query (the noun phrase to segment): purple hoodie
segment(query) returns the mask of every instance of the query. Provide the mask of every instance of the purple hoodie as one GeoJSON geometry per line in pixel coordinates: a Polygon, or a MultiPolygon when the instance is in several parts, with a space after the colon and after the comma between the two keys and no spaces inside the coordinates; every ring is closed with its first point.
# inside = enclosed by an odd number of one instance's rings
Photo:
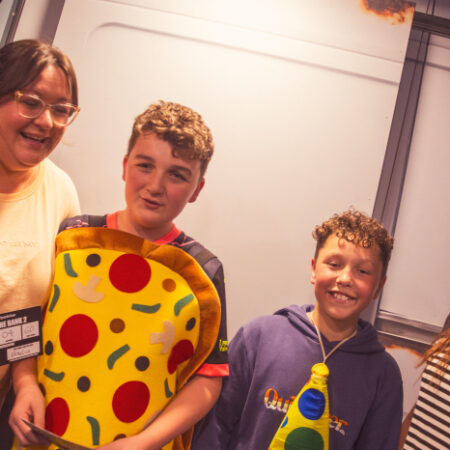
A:
{"type": "MultiPolygon", "coordinates": [[[[274,315],[257,318],[240,329],[229,345],[230,376],[225,378],[222,393],[216,405],[205,419],[196,427],[192,450],[217,450],[222,449],[245,450],[267,450],[269,445],[289,406],[311,375],[311,369],[314,364],[323,360],[316,331],[305,313],[313,309],[312,305],[293,306],[279,310],[274,315]]],[[[396,363],[379,342],[375,328],[367,322],[359,319],[357,335],[346,342],[328,358],[326,363],[330,371],[328,382],[330,413],[330,450],[396,450],[402,419],[402,383],[400,371],[396,363]]],[[[330,342],[322,335],[326,354],[335,346],[337,342],[330,342]]]]}

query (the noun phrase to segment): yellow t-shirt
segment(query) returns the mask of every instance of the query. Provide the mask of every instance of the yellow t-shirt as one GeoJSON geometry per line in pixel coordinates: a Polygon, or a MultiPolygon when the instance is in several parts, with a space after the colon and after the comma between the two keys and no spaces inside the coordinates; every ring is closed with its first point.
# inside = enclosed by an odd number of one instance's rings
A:
{"type": "MultiPolygon", "coordinates": [[[[75,188],[69,176],[47,158],[41,164],[39,173],[34,183],[21,192],[10,194],[0,193],[0,314],[41,304],[48,291],[52,276],[54,256],[54,243],[58,228],[63,219],[79,214],[79,203],[75,188]]],[[[0,409],[10,381],[7,376],[8,365],[0,366],[0,409]]]]}

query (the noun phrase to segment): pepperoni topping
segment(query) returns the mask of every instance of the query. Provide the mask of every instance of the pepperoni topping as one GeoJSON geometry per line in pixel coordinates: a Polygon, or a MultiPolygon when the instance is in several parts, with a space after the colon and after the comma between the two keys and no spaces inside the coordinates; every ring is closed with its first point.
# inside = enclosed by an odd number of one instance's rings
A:
{"type": "Polygon", "coordinates": [[[194,352],[194,348],[192,343],[188,340],[181,340],[173,347],[170,356],[168,360],[168,370],[170,374],[174,373],[178,365],[188,359],[192,356],[194,352]]]}
{"type": "Polygon", "coordinates": [[[69,408],[67,403],[64,399],[60,398],[54,398],[48,405],[46,409],[45,416],[45,428],[50,431],[59,436],[62,436],[65,432],[67,428],[69,421],[70,415],[69,408]]]}
{"type": "Polygon", "coordinates": [[[115,392],[113,397],[112,406],[114,413],[119,420],[126,423],[130,423],[140,418],[146,410],[150,399],[150,393],[148,388],[145,383],[138,381],[130,381],[121,385],[115,392]]]}
{"type": "Polygon", "coordinates": [[[77,314],[68,318],[61,327],[59,336],[62,349],[68,355],[72,357],[80,357],[89,353],[96,345],[98,338],[98,330],[94,321],[86,315],[82,314],[77,314]]]}
{"type": "Polygon", "coordinates": [[[138,292],[146,286],[150,280],[151,272],[150,266],[146,260],[140,256],[132,254],[123,254],[116,259],[111,265],[109,275],[110,280],[114,287],[120,291],[128,293],[138,292]]]}

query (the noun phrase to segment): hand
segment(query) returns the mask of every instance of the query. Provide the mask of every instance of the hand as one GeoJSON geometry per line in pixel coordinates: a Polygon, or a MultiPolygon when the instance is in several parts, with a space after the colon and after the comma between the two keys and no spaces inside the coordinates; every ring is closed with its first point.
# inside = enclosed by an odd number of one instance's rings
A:
{"type": "Polygon", "coordinates": [[[16,394],[16,399],[9,419],[9,423],[21,446],[31,445],[49,445],[49,442],[44,439],[33,432],[29,426],[24,423],[22,419],[25,419],[44,429],[45,423],[45,403],[44,398],[37,384],[33,383],[21,388],[16,394]]]}

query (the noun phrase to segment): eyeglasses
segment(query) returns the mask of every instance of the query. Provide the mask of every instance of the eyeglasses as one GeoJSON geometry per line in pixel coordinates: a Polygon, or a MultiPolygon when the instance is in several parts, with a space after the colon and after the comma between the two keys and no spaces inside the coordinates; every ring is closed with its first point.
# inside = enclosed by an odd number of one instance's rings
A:
{"type": "Polygon", "coordinates": [[[48,104],[43,101],[39,96],[32,94],[27,94],[20,91],[15,91],[15,98],[18,114],[23,117],[33,119],[41,115],[45,109],[49,109],[54,123],[60,126],[67,126],[71,124],[79,112],[81,108],[70,103],[48,104]]]}

